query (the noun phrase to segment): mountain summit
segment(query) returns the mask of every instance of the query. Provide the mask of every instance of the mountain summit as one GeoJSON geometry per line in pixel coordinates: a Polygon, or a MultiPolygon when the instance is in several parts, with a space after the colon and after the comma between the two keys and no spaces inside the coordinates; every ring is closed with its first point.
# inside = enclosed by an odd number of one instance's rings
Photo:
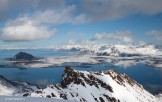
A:
{"type": "Polygon", "coordinates": [[[124,74],[120,74],[112,70],[110,70],[103,72],[104,71],[97,72],[77,71],[68,66],[68,67],[65,68],[61,83],[56,85],[51,85],[44,89],[41,89],[31,93],[27,93],[23,95],[25,96],[40,97],[57,98],[61,98],[61,99],[77,101],[84,102],[159,102],[159,100],[154,96],[145,90],[142,85],[131,79],[131,78],[124,74]]]}

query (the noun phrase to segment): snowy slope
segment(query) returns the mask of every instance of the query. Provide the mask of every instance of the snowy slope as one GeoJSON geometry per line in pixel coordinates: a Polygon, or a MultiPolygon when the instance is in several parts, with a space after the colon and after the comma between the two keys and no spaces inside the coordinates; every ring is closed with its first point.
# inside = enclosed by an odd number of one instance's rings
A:
{"type": "Polygon", "coordinates": [[[61,51],[75,51],[86,52],[84,51],[94,53],[100,55],[108,55],[119,56],[123,56],[140,55],[157,55],[162,54],[160,50],[154,45],[146,44],[139,44],[135,45],[131,44],[124,45],[120,44],[105,44],[101,45],[72,45],[62,46],[54,49],[54,50],[61,51]]]}
{"type": "Polygon", "coordinates": [[[96,72],[78,71],[74,70],[69,67],[66,67],[65,72],[64,70],[63,78],[60,84],[55,85],[51,85],[44,89],[41,89],[31,93],[27,93],[23,95],[25,96],[38,97],[45,97],[52,98],[69,100],[85,102],[108,102],[106,101],[115,102],[159,102],[159,100],[154,96],[148,92],[139,84],[135,81],[131,79],[126,75],[124,74],[120,74],[112,70],[111,70],[104,72],[96,72]]]}
{"type": "Polygon", "coordinates": [[[162,94],[161,93],[155,96],[161,101],[159,102],[162,102],[162,94]]]}
{"type": "Polygon", "coordinates": [[[0,96],[0,102],[73,102],[75,101],[71,101],[65,100],[67,101],[60,99],[54,99],[46,98],[42,98],[38,97],[40,98],[36,97],[28,97],[14,96],[0,96]]]}
{"type": "Polygon", "coordinates": [[[8,96],[13,95],[19,95],[23,94],[27,92],[31,92],[37,89],[35,86],[32,86],[25,83],[20,83],[12,81],[7,80],[7,79],[2,76],[0,76],[0,95],[10,95],[8,96]]]}

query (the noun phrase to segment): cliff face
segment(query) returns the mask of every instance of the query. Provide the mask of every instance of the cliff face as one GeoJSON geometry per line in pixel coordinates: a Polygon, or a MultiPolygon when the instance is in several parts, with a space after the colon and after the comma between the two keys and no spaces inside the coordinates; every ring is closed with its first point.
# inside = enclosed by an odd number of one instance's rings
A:
{"type": "Polygon", "coordinates": [[[126,75],[124,74],[120,74],[112,70],[111,70],[104,72],[96,72],[78,71],[74,70],[70,67],[66,67],[63,75],[61,83],[56,85],[51,85],[44,89],[41,89],[31,93],[27,93],[23,95],[26,96],[42,97],[55,98],[59,98],[67,100],[71,100],[85,102],[143,102],[149,102],[153,101],[154,102],[158,102],[159,100],[153,96],[153,95],[148,92],[139,84],[135,81],[130,78],[126,75]]]}

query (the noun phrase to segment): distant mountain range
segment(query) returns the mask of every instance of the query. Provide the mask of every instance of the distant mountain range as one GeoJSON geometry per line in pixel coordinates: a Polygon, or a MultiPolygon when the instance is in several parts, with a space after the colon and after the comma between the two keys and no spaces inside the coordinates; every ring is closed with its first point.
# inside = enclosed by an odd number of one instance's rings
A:
{"type": "Polygon", "coordinates": [[[135,44],[137,45],[129,44],[111,44],[95,45],[67,45],[58,47],[53,50],[58,51],[72,51],[92,53],[99,55],[116,56],[131,56],[148,55],[160,55],[162,54],[161,47],[162,46],[160,46],[149,44],[141,43],[143,44],[135,44]]]}
{"type": "Polygon", "coordinates": [[[133,64],[139,63],[143,63],[150,66],[161,68],[162,66],[162,50],[160,46],[148,44],[140,44],[134,45],[130,44],[126,45],[116,44],[111,45],[107,44],[102,44],[104,45],[71,45],[61,46],[54,49],[52,50],[60,52],[63,51],[74,53],[70,56],[69,56],[51,57],[51,56],[44,58],[37,58],[30,54],[23,52],[21,52],[15,55],[14,58],[10,58],[9,60],[0,60],[0,67],[3,68],[9,67],[28,68],[40,68],[56,66],[68,66],[66,65],[75,66],[80,66],[92,64],[97,64],[101,63],[108,62],[112,63],[118,66],[122,66],[125,67],[129,66],[133,64]]]}

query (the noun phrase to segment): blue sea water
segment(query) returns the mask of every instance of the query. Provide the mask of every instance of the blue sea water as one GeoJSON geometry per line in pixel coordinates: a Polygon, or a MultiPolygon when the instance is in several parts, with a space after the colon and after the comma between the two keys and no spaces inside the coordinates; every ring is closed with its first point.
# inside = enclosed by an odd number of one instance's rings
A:
{"type": "Polygon", "coordinates": [[[0,59],[11,58],[15,55],[20,52],[25,52],[33,55],[37,57],[42,57],[57,56],[65,56],[72,55],[72,53],[70,52],[60,52],[54,51],[50,49],[23,49],[19,50],[15,49],[16,50],[0,50],[0,59]]]}
{"type": "MultiPolygon", "coordinates": [[[[143,85],[145,89],[151,92],[153,92],[157,90],[162,90],[162,69],[158,68],[151,67],[147,66],[146,65],[141,63],[139,64],[133,65],[127,68],[116,66],[110,63],[104,63],[106,64],[101,64],[91,65],[80,67],[75,67],[73,68],[77,70],[88,71],[106,71],[110,69],[112,69],[117,71],[120,73],[125,73],[138,82],[143,85]]],[[[0,75],[1,75],[10,80],[18,81],[22,82],[26,82],[31,84],[38,85],[41,87],[44,87],[51,84],[56,84],[60,82],[61,80],[64,69],[64,67],[51,67],[49,68],[31,68],[27,69],[13,68],[0,68],[0,75]]],[[[15,54],[21,51],[23,51],[31,54],[38,57],[58,56],[69,56],[73,55],[73,52],[58,52],[47,49],[41,49],[37,50],[0,50],[0,59],[9,58],[13,57],[15,54]]]]}

